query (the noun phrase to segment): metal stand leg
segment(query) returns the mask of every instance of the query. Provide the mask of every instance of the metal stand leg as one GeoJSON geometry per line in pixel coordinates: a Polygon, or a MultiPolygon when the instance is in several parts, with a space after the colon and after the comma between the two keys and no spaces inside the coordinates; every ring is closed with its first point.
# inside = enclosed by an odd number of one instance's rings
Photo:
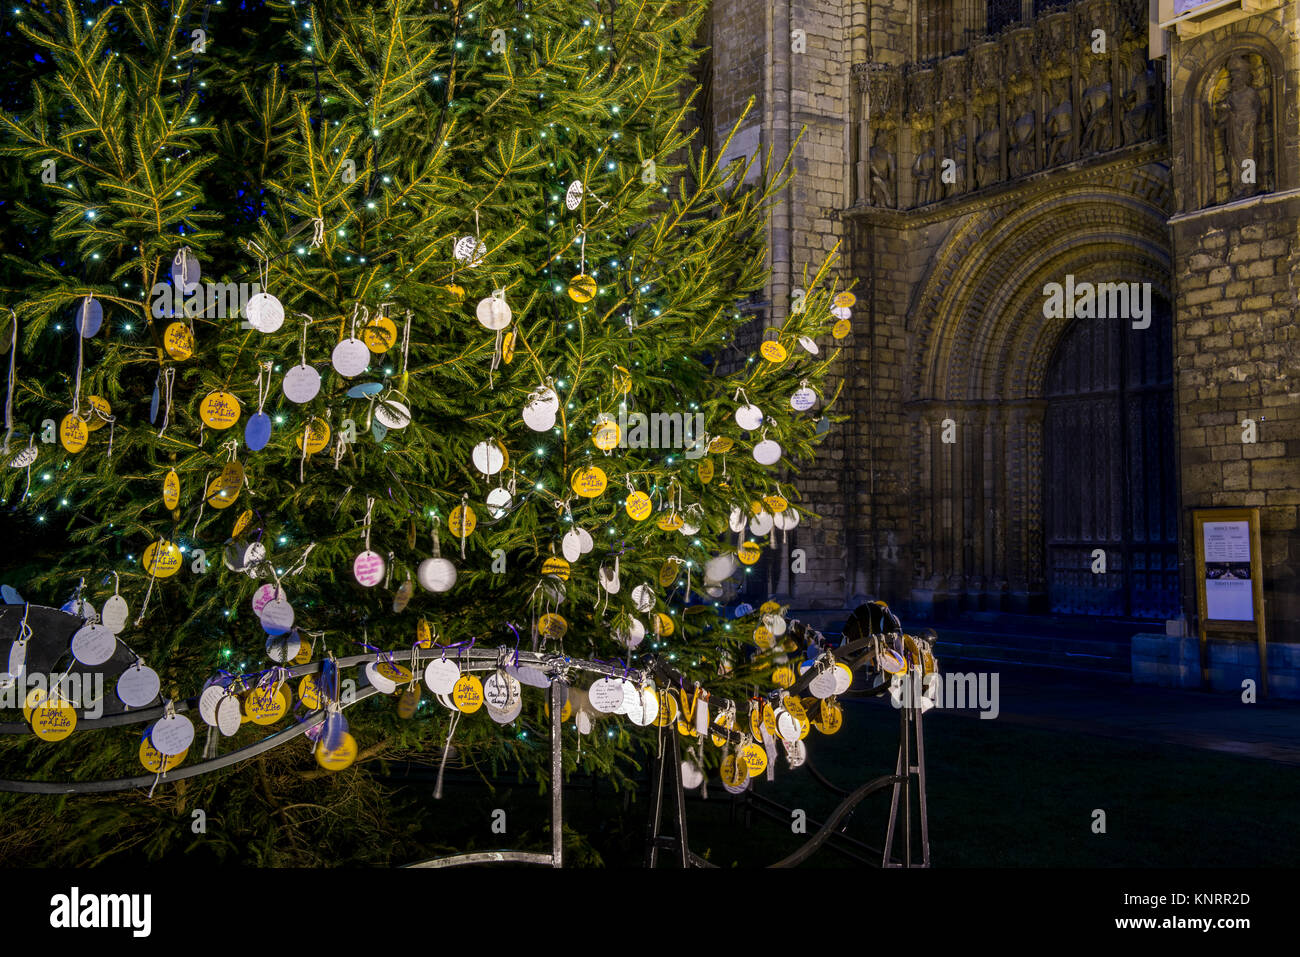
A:
{"type": "Polygon", "coordinates": [[[882,856],[882,867],[890,867],[897,866],[892,863],[892,850],[896,826],[901,784],[902,778],[906,771],[904,744],[906,735],[906,710],[900,716],[900,729],[899,748],[896,761],[895,780],[892,790],[891,804],[885,843],[882,856]]]}
{"type": "Polygon", "coordinates": [[[668,739],[656,760],[651,779],[651,815],[648,827],[646,863],[649,868],[657,867],[659,847],[675,844],[679,853],[681,866],[688,869],[691,865],[691,855],[688,842],[685,797],[681,776],[680,746],[676,734],[670,731],[666,734],[668,739]],[[665,791],[670,786],[673,792],[674,813],[676,820],[676,835],[673,839],[662,836],[661,830],[665,791]]]}
{"type": "Polygon", "coordinates": [[[557,680],[551,683],[550,691],[551,731],[551,805],[552,867],[557,868],[563,867],[563,828],[562,805],[563,765],[562,738],[562,711],[566,694],[566,689],[561,681],[557,680]]]}
{"type": "Polygon", "coordinates": [[[918,707],[915,711],[915,733],[917,760],[917,771],[920,823],[922,847],[922,866],[928,868],[930,864],[930,846],[928,830],[928,816],[926,798],[925,760],[922,725],[923,711],[918,707]]]}
{"type": "Polygon", "coordinates": [[[930,867],[930,851],[925,783],[925,766],[920,689],[916,688],[913,692],[905,695],[900,717],[900,739],[887,833],[882,858],[882,867],[912,867],[912,774],[916,775],[921,847],[921,867],[930,867]],[[903,803],[904,853],[902,863],[894,863],[891,857],[898,816],[900,795],[903,803]],[[913,735],[915,742],[915,763],[913,763],[913,735]]]}
{"type": "Polygon", "coordinates": [[[680,751],[677,734],[670,734],[672,741],[672,763],[671,772],[673,776],[677,819],[677,837],[680,854],[681,865],[684,869],[689,868],[690,864],[684,790],[681,777],[681,768],[680,751]]]}
{"type": "Polygon", "coordinates": [[[650,783],[650,819],[648,823],[646,865],[650,869],[657,867],[664,787],[663,777],[666,763],[661,739],[659,752],[656,756],[650,783]]]}

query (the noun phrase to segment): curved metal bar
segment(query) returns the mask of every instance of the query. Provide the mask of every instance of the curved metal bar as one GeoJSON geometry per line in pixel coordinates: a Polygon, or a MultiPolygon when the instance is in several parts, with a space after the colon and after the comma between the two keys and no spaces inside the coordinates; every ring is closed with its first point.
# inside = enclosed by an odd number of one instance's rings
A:
{"type": "Polygon", "coordinates": [[[553,862],[551,855],[538,853],[509,850],[477,852],[455,855],[407,865],[403,869],[440,868],[500,862],[511,862],[551,866],[553,862]]]}
{"type": "Polygon", "coordinates": [[[860,802],[871,794],[901,779],[896,775],[890,774],[875,779],[861,786],[844,799],[815,835],[798,850],[768,867],[775,868],[783,868],[794,867],[808,858],[829,838],[832,831],[838,828],[841,820],[860,802]]]}
{"type": "MultiPolygon", "coordinates": [[[[273,734],[258,742],[209,761],[167,772],[160,780],[172,781],[193,777],[234,765],[266,752],[305,733],[324,719],[324,713],[318,710],[309,714],[296,724],[273,734]]],[[[56,794],[104,793],[152,786],[160,777],[154,773],[131,777],[85,782],[55,782],[0,779],[0,791],[56,794]]],[[[372,687],[359,691],[349,706],[376,693],[377,689],[372,687]]]]}

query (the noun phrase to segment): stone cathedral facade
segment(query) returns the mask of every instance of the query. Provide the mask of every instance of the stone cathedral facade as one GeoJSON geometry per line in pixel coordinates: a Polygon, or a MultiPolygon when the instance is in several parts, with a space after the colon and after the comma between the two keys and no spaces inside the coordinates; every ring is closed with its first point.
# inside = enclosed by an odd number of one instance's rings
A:
{"type": "Polygon", "coordinates": [[[1163,621],[1196,615],[1190,510],[1205,507],[1260,506],[1269,641],[1300,640],[1300,1],[1150,0],[713,0],[705,123],[716,147],[739,122],[728,156],[794,150],[797,173],[770,218],[772,280],[764,300],[750,305],[765,325],[785,318],[794,291],[837,248],[839,281],[851,284],[858,299],[836,368],[846,387],[833,413],[846,416],[800,483],[818,516],[788,535],[766,566],[767,586],[799,609],[843,609],[870,595],[938,620],[966,611],[1112,616],[1163,621]],[[806,573],[791,573],[793,550],[804,549],[806,573]],[[1104,574],[1093,571],[1098,548],[1107,557],[1104,574]]]}

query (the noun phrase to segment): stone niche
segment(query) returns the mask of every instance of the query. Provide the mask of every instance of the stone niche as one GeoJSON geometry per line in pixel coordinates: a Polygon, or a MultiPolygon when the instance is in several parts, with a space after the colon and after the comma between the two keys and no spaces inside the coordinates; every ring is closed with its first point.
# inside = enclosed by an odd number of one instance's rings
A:
{"type": "Polygon", "coordinates": [[[1203,75],[1196,98],[1197,112],[1191,117],[1194,124],[1192,169],[1200,186],[1197,206],[1203,207],[1216,205],[1275,190],[1276,185],[1274,72],[1266,59],[1257,52],[1245,49],[1232,51],[1218,58],[1203,75]]]}

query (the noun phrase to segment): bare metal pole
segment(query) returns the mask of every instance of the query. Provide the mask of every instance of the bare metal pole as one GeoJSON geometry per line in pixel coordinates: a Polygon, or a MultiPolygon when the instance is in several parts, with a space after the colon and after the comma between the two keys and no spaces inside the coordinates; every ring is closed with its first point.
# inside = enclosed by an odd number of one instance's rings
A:
{"type": "Polygon", "coordinates": [[[558,678],[553,680],[550,687],[551,737],[551,795],[552,867],[559,868],[563,866],[563,827],[562,804],[563,766],[562,737],[562,711],[565,695],[565,684],[558,678]]]}

